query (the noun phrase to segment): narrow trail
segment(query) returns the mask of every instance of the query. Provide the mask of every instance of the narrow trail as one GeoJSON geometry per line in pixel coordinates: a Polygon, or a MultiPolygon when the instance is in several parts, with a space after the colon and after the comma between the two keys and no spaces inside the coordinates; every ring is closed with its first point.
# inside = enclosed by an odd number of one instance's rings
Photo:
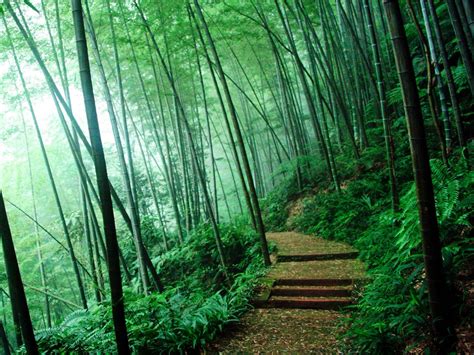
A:
{"type": "Polygon", "coordinates": [[[293,232],[283,232],[279,233],[267,233],[268,240],[276,244],[278,252],[272,256],[273,266],[262,281],[263,285],[255,302],[255,308],[244,315],[240,322],[227,330],[214,342],[208,345],[207,352],[211,353],[262,352],[324,353],[338,351],[337,335],[340,330],[338,326],[344,315],[340,312],[341,308],[352,303],[351,295],[355,281],[363,278],[365,272],[363,263],[356,259],[357,253],[354,249],[347,245],[293,232]]]}

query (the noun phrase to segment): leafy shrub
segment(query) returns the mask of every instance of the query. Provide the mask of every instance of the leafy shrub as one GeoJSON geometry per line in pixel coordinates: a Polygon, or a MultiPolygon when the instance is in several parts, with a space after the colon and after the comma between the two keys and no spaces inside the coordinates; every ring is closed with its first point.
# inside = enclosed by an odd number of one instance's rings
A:
{"type": "Polygon", "coordinates": [[[275,187],[262,201],[262,207],[264,222],[267,229],[274,231],[280,231],[285,229],[285,225],[288,218],[288,210],[287,206],[288,202],[294,199],[294,198],[299,192],[296,177],[293,173],[290,177],[286,178],[275,187]]]}
{"type": "MultiPolygon", "coordinates": [[[[136,352],[167,353],[177,353],[199,348],[212,339],[227,324],[236,322],[238,318],[249,306],[249,301],[257,279],[262,273],[264,268],[259,256],[259,246],[254,232],[241,226],[223,226],[221,230],[227,260],[230,266],[229,270],[233,278],[231,287],[225,288],[219,268],[217,253],[212,233],[208,226],[203,225],[196,229],[184,246],[175,248],[154,260],[167,289],[162,294],[154,293],[146,296],[138,294],[130,288],[125,288],[125,304],[127,325],[131,347],[136,352]]],[[[41,350],[50,353],[84,353],[89,352],[110,353],[115,351],[115,345],[111,309],[108,303],[94,305],[87,311],[78,311],[71,314],[57,327],[38,331],[37,336],[41,350]]]]}
{"type": "MultiPolygon", "coordinates": [[[[407,342],[415,340],[419,342],[429,334],[429,317],[428,298],[424,276],[422,247],[419,233],[417,204],[415,188],[413,184],[401,199],[402,211],[397,220],[398,229],[392,224],[391,211],[382,212],[371,220],[371,226],[355,243],[361,252],[361,257],[370,265],[369,274],[371,281],[364,290],[350,318],[350,327],[344,336],[351,340],[351,349],[365,353],[388,353],[403,350],[407,342]]],[[[449,170],[438,160],[432,161],[433,181],[435,187],[438,219],[443,247],[443,256],[446,268],[450,273],[446,275],[449,288],[454,276],[474,255],[474,249],[467,246],[473,243],[474,238],[466,236],[472,228],[468,221],[468,216],[472,216],[472,205],[466,204],[470,199],[474,175],[463,168],[461,163],[449,170]]],[[[456,314],[459,306],[454,299],[452,314],[456,314]]]]}
{"type": "MultiPolygon", "coordinates": [[[[291,226],[299,231],[352,244],[359,250],[361,259],[367,264],[369,280],[361,292],[357,305],[352,308],[346,326],[347,330],[343,336],[348,350],[363,353],[399,353],[404,351],[407,345],[427,340],[430,333],[427,289],[424,278],[424,267],[415,187],[413,183],[409,156],[397,161],[397,174],[401,199],[401,212],[395,215],[390,208],[390,197],[383,155],[380,149],[375,148],[365,153],[363,158],[356,162],[344,158],[344,162],[338,163],[342,189],[340,193],[325,187],[313,188],[305,197],[292,193],[292,197],[301,197],[302,213],[291,218],[291,226]]],[[[453,290],[453,280],[458,272],[474,258],[473,238],[469,236],[472,231],[472,194],[474,174],[466,169],[463,162],[451,161],[449,169],[439,160],[433,159],[431,163],[441,240],[443,244],[443,257],[447,272],[446,278],[453,297],[451,314],[459,314],[463,296],[453,290]]],[[[283,191],[292,191],[289,185],[275,189],[274,204],[272,213],[282,219],[288,216],[286,209],[279,215],[277,209],[287,205],[282,201],[290,195],[283,191]]],[[[282,227],[289,222],[276,219],[282,227]]],[[[407,147],[401,145],[397,149],[402,150],[407,147]]]]}
{"type": "MultiPolygon", "coordinates": [[[[219,257],[211,227],[204,224],[195,228],[183,246],[179,246],[153,259],[165,285],[172,287],[183,285],[190,285],[194,288],[199,287],[216,291],[224,285],[224,274],[219,263],[219,257]]],[[[221,225],[220,229],[224,250],[224,258],[228,266],[228,271],[231,275],[241,273],[256,259],[260,258],[260,246],[258,238],[252,229],[244,225],[221,225]]]]}
{"type": "MultiPolygon", "coordinates": [[[[178,289],[171,289],[162,294],[155,293],[147,296],[138,295],[127,290],[126,299],[126,315],[129,338],[132,349],[137,352],[167,353],[182,352],[202,346],[214,337],[227,324],[236,322],[238,318],[248,307],[248,300],[251,294],[258,269],[254,267],[236,278],[230,291],[225,294],[218,292],[211,295],[202,292],[195,292],[190,295],[178,289]]],[[[88,311],[80,311],[72,313],[59,327],[36,332],[40,347],[44,352],[97,352],[110,353],[115,351],[115,342],[113,329],[111,321],[111,308],[107,305],[95,305],[88,311]]]]}
{"type": "Polygon", "coordinates": [[[302,213],[292,219],[292,226],[298,230],[310,234],[316,234],[323,238],[347,242],[353,244],[369,226],[371,216],[377,214],[389,205],[387,186],[385,173],[383,168],[384,164],[378,160],[381,159],[380,150],[374,149],[369,151],[366,156],[355,165],[352,163],[342,167],[339,175],[343,178],[341,192],[319,189],[317,193],[304,199],[302,213]],[[350,176],[348,171],[357,170],[356,176],[350,176]]]}

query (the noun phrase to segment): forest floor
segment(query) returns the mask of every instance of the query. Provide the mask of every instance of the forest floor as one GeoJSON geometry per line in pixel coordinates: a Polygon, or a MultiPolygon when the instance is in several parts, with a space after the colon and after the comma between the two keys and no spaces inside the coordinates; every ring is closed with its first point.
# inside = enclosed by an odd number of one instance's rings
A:
{"type": "MultiPolygon", "coordinates": [[[[238,323],[225,329],[221,336],[206,347],[205,353],[272,353],[276,352],[307,353],[333,353],[339,351],[338,336],[343,329],[341,324],[345,315],[337,310],[288,308],[255,308],[246,313],[238,323]]],[[[276,244],[278,253],[272,256],[273,264],[265,278],[276,280],[281,279],[360,279],[364,277],[365,269],[363,262],[353,258],[344,260],[339,259],[331,260],[278,262],[278,257],[289,256],[306,256],[320,254],[350,253],[356,251],[347,245],[293,232],[282,232],[278,233],[267,233],[268,240],[276,244]]]]}

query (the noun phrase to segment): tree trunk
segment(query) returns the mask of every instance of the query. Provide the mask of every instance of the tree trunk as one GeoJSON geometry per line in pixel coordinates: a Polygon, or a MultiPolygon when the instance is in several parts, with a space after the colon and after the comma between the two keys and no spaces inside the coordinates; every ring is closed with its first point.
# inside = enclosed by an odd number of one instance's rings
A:
{"type": "MultiPolygon", "coordinates": [[[[157,147],[164,169],[165,174],[164,174],[173,209],[176,224],[179,243],[183,243],[184,238],[183,237],[181,217],[177,198],[176,187],[172,178],[173,174],[173,163],[169,156],[165,156],[158,130],[156,123],[155,117],[152,112],[150,100],[146,90],[140,68],[137,60],[135,51],[126,21],[121,3],[119,2],[120,10],[128,41],[131,48],[133,61],[144,97],[150,120],[152,124],[157,147]]],[[[153,58],[151,54],[151,46],[147,43],[156,86],[158,90],[159,88],[157,75],[153,58]]],[[[163,129],[166,130],[165,120],[162,107],[161,100],[160,105],[161,117],[163,125],[163,129]]],[[[166,146],[169,154],[168,138],[165,131],[164,137],[166,146]]]]}
{"type": "MultiPolygon", "coordinates": [[[[132,235],[136,250],[138,266],[144,294],[148,293],[150,284],[145,261],[145,255],[146,251],[142,239],[140,225],[140,220],[136,202],[133,195],[131,179],[128,170],[125,158],[125,154],[120,136],[117,119],[107,78],[100,54],[90,13],[86,4],[86,12],[88,21],[86,23],[91,40],[91,44],[99,70],[104,95],[110,120],[116,149],[119,160],[119,165],[127,203],[129,210],[129,214],[132,226],[132,235]]],[[[114,31],[112,25],[112,33],[116,33],[114,31]]]]}
{"type": "Polygon", "coordinates": [[[28,105],[34,125],[43,158],[47,172],[48,178],[50,182],[61,223],[62,228],[65,236],[73,269],[75,275],[81,301],[84,308],[88,309],[83,282],[79,270],[70,234],[68,229],[64,212],[57,187],[48,156],[36,115],[21,67],[11,37],[9,29],[4,16],[3,18],[4,24],[13,54],[14,60],[28,105]]]}
{"type": "MultiPolygon", "coordinates": [[[[8,1],[5,5],[12,18],[31,51],[49,87],[53,94],[53,99],[58,101],[60,105],[64,110],[71,123],[74,130],[84,145],[89,155],[92,157],[93,155],[92,149],[85,135],[77,121],[72,111],[71,107],[66,101],[64,97],[61,93],[39,52],[38,48],[28,27],[28,25],[21,12],[23,23],[20,20],[8,1]]],[[[132,231],[130,218],[127,213],[114,188],[109,181],[109,187],[112,197],[130,232],[132,231]]],[[[124,263],[124,269],[126,269],[126,265],[124,263]]]]}
{"type": "Polygon", "coordinates": [[[377,82],[379,96],[380,108],[384,132],[384,136],[386,157],[387,169],[389,177],[392,205],[392,211],[397,212],[399,208],[399,198],[396,180],[395,167],[394,144],[392,135],[390,118],[388,116],[384,78],[381,63],[380,49],[377,41],[373,18],[372,12],[370,7],[369,0],[364,0],[364,5],[366,13],[368,27],[372,50],[377,82]]]}
{"type": "Polygon", "coordinates": [[[449,92],[454,115],[455,119],[458,138],[460,146],[463,152],[461,152],[467,163],[469,159],[469,153],[466,142],[465,135],[460,107],[458,100],[456,87],[450,66],[441,28],[433,0],[428,0],[428,6],[432,18],[436,37],[441,57],[446,75],[449,92]]]}
{"type": "Polygon", "coordinates": [[[462,0],[464,8],[465,8],[466,16],[471,33],[474,38],[474,2],[471,0],[462,0]]]}
{"type": "Polygon", "coordinates": [[[255,214],[255,216],[264,262],[267,266],[271,264],[265,232],[265,229],[255,186],[252,175],[240,127],[238,121],[236,111],[224,73],[218,53],[206,22],[205,20],[198,0],[194,0],[194,2],[197,12],[199,18],[206,34],[212,54],[214,58],[217,71],[218,71],[225,97],[227,102],[230,115],[233,125],[241,155],[248,184],[252,204],[255,214]]]}
{"type": "MultiPolygon", "coordinates": [[[[252,204],[252,201],[249,190],[247,186],[237,150],[230,124],[220,88],[219,87],[212,63],[208,53],[202,33],[195,19],[194,14],[189,6],[188,8],[191,15],[194,20],[199,37],[204,49],[204,52],[211,76],[217,95],[224,120],[226,130],[229,138],[229,142],[234,159],[242,189],[252,225],[257,231],[257,223],[254,208],[252,204]]],[[[227,157],[227,153],[223,146],[224,151],[227,157]]]]}
{"type": "Polygon", "coordinates": [[[471,91],[471,97],[474,97],[474,65],[467,38],[462,27],[460,16],[454,0],[446,0],[446,2],[451,20],[452,25],[457,38],[459,48],[466,72],[469,86],[471,91]]]}
{"type": "Polygon", "coordinates": [[[473,36],[470,29],[469,24],[469,22],[465,8],[462,3],[462,0],[455,0],[457,11],[458,9],[459,16],[459,20],[460,18],[462,28],[468,43],[468,45],[471,55],[474,54],[474,43],[473,36]]]}
{"type": "MultiPolygon", "coordinates": [[[[2,245],[6,272],[11,300],[17,313],[21,332],[28,355],[34,355],[39,353],[33,329],[26,297],[14,246],[8,220],[2,192],[0,190],[0,236],[2,240],[2,245]]],[[[9,6],[8,1],[6,6],[9,6]]]]}
{"type": "Polygon", "coordinates": [[[424,256],[426,276],[433,330],[438,344],[445,350],[450,346],[448,337],[452,331],[449,326],[447,308],[450,303],[447,297],[442,258],[433,187],[429,162],[429,155],[426,141],[424,124],[415,75],[409,49],[400,8],[398,0],[383,0],[392,40],[393,50],[404,101],[404,106],[410,141],[413,169],[417,194],[420,225],[424,256]]]}
{"type": "Polygon", "coordinates": [[[176,83],[164,58],[148,23],[140,6],[134,0],[134,5],[137,9],[145,27],[152,41],[153,45],[160,60],[171,87],[176,105],[181,119],[184,125],[185,132],[188,140],[192,160],[195,165],[200,185],[203,192],[207,209],[210,211],[209,216],[215,239],[221,267],[227,281],[230,283],[229,276],[227,272],[227,266],[220,231],[216,221],[214,212],[212,208],[212,202],[209,195],[204,177],[203,172],[200,166],[195,144],[192,134],[190,125],[185,112],[184,107],[177,90],[176,83]]]}
{"type": "Polygon", "coordinates": [[[414,8],[411,0],[407,0],[407,3],[410,16],[412,19],[418,35],[421,45],[425,60],[427,76],[427,98],[436,133],[439,141],[442,159],[445,164],[448,165],[446,150],[445,141],[441,127],[433,88],[434,88],[434,81],[433,77],[434,69],[429,48],[428,42],[424,33],[421,28],[414,8]]]}
{"type": "MultiPolygon", "coordinates": [[[[27,132],[27,129],[22,109],[20,107],[20,113],[22,121],[22,125],[24,132],[25,144],[27,155],[29,180],[31,192],[31,198],[33,206],[33,219],[38,220],[37,216],[36,197],[33,179],[32,166],[31,161],[30,150],[27,132]]],[[[44,290],[47,291],[47,280],[45,268],[41,248],[41,244],[38,224],[34,223],[34,227],[36,242],[36,247],[39,266],[41,282],[44,290]]],[[[45,305],[46,321],[46,325],[49,329],[51,326],[51,315],[49,297],[45,295],[44,303],[45,305]]]]}
{"type": "Polygon", "coordinates": [[[111,294],[111,300],[113,321],[118,354],[130,354],[125,317],[118,243],[114,217],[110,187],[108,180],[106,163],[100,134],[90,69],[87,45],[85,34],[83,15],[81,0],[71,0],[78,58],[80,70],[80,75],[89,131],[93,154],[98,188],[99,190],[107,249],[107,261],[108,265],[111,294]]]}
{"type": "Polygon", "coordinates": [[[449,115],[449,111],[447,106],[446,89],[440,67],[439,68],[438,58],[433,38],[433,35],[426,4],[426,0],[420,0],[420,3],[425,27],[427,36],[426,35],[429,48],[432,62],[433,60],[435,74],[438,88],[438,91],[443,118],[444,134],[445,143],[447,154],[448,156],[452,148],[451,133],[451,124],[449,115]]]}
{"type": "Polygon", "coordinates": [[[2,321],[0,321],[0,339],[2,343],[3,351],[4,355],[9,355],[11,354],[10,349],[10,345],[7,337],[5,331],[4,326],[2,321]]]}

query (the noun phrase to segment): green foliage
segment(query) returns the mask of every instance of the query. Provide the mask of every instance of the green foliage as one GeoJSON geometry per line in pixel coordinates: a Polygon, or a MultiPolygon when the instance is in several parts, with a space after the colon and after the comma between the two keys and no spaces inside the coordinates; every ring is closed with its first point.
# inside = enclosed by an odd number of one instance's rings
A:
{"type": "MultiPolygon", "coordinates": [[[[407,344],[420,342],[429,335],[429,312],[427,292],[424,276],[422,247],[419,229],[417,201],[414,183],[409,179],[412,175],[409,159],[399,159],[397,173],[401,195],[401,211],[395,216],[390,207],[390,198],[381,149],[375,148],[366,151],[363,158],[354,164],[349,159],[339,162],[342,191],[338,193],[328,188],[306,188],[306,196],[300,196],[302,211],[288,221],[284,220],[281,225],[291,223],[292,227],[303,232],[352,244],[359,250],[361,259],[369,266],[369,281],[361,291],[357,306],[352,307],[343,338],[348,350],[363,353],[398,353],[403,351],[407,344]]],[[[452,160],[448,169],[440,160],[434,159],[431,164],[444,262],[446,267],[448,284],[452,288],[454,276],[474,257],[473,238],[468,236],[473,229],[468,220],[473,217],[472,204],[473,173],[466,169],[464,162],[452,160]]],[[[289,196],[282,191],[292,191],[289,181],[272,195],[273,200],[284,206],[277,198],[285,199],[289,196]]],[[[462,295],[450,290],[450,294],[456,294],[453,304],[452,315],[459,312],[462,295]]],[[[397,147],[401,151],[407,147],[397,147]]],[[[293,193],[293,199],[299,195],[293,193]]]]}
{"type": "MultiPolygon", "coordinates": [[[[131,346],[136,352],[145,351],[156,353],[166,353],[183,352],[189,349],[198,348],[213,338],[227,324],[236,322],[238,318],[248,307],[248,301],[254,286],[255,279],[260,271],[258,267],[252,266],[236,278],[231,289],[227,293],[219,292],[209,294],[201,290],[191,294],[179,288],[167,290],[164,294],[154,293],[148,296],[137,295],[129,290],[126,295],[126,312],[127,324],[131,346]]],[[[113,328],[111,322],[111,311],[109,306],[101,305],[95,305],[88,312],[83,311],[72,313],[59,327],[39,331],[37,336],[41,350],[49,352],[84,352],[97,351],[106,353],[113,352],[115,348],[113,328]]]]}
{"type": "Polygon", "coordinates": [[[303,212],[294,217],[291,222],[292,226],[298,230],[311,234],[316,234],[324,238],[353,243],[363,231],[367,229],[370,222],[367,217],[376,213],[387,207],[387,187],[384,166],[381,162],[380,149],[367,150],[366,155],[355,166],[349,162],[342,166],[340,174],[346,180],[342,180],[340,193],[330,189],[325,190],[319,189],[319,193],[309,196],[303,200],[303,212]],[[350,172],[357,171],[356,176],[350,172]]]}
{"type": "MultiPolygon", "coordinates": [[[[141,220],[141,225],[142,237],[145,244],[149,250],[151,250],[153,255],[157,255],[162,252],[165,248],[164,241],[164,231],[160,224],[158,216],[144,215],[141,220]]],[[[166,236],[167,236],[168,246],[171,248],[175,246],[178,239],[175,231],[167,231],[166,236]]]]}
{"type": "Polygon", "coordinates": [[[280,231],[284,229],[288,216],[288,211],[287,206],[288,202],[292,200],[292,196],[297,193],[296,184],[293,178],[283,180],[269,195],[267,195],[263,201],[263,217],[267,229],[274,231],[280,231]]]}
{"type": "Polygon", "coordinates": [[[28,0],[24,0],[24,3],[32,9],[37,13],[39,14],[40,13],[38,9],[28,0]]]}
{"type": "MultiPolygon", "coordinates": [[[[337,41],[323,49],[329,59],[320,69],[336,68],[336,82],[330,83],[321,70],[307,77],[310,84],[321,83],[320,100],[315,100],[323,131],[327,131],[342,191],[334,191],[313,133],[301,134],[311,126],[291,54],[300,55],[310,75],[311,52],[302,37],[308,28],[299,27],[292,9],[287,16],[298,48],[294,54],[280,46],[286,42],[273,2],[257,2],[268,18],[286,71],[277,79],[275,58],[264,30],[254,23],[255,9],[244,1],[202,1],[221,60],[230,79],[242,87],[242,94],[232,88],[232,94],[254,169],[257,187],[277,180],[277,188],[262,199],[267,230],[295,229],[354,244],[369,267],[372,281],[367,285],[352,316],[348,335],[355,350],[362,352],[388,352],[403,349],[404,342],[427,330],[427,303],[423,272],[416,202],[401,91],[392,57],[390,38],[378,12],[374,11],[381,55],[390,121],[396,146],[395,153],[402,212],[393,216],[390,205],[378,96],[371,91],[361,60],[373,60],[352,52],[351,40],[342,28],[324,28],[322,13],[337,14],[334,1],[328,1],[323,12],[310,1],[303,1],[326,45],[334,34],[337,41]],[[359,136],[359,118],[367,131],[369,147],[360,147],[362,159],[354,159],[341,113],[346,110],[355,120],[355,131],[359,136]],[[308,155],[283,161],[257,111],[262,111],[269,124],[293,156],[299,154],[292,144],[301,140],[308,155]],[[301,118],[295,120],[284,111],[286,101],[294,101],[288,108],[301,118]],[[338,105],[332,83],[343,96],[344,106],[338,105]],[[282,89],[288,84],[287,100],[282,89]],[[242,97],[248,95],[252,105],[242,97]]],[[[133,349],[138,352],[183,352],[200,347],[246,309],[255,277],[262,271],[259,244],[254,232],[243,225],[223,225],[221,231],[232,287],[224,279],[210,225],[200,225],[187,236],[184,245],[178,247],[170,191],[176,193],[182,221],[188,212],[201,212],[203,207],[195,173],[200,169],[191,158],[191,139],[183,139],[178,122],[187,117],[205,177],[211,186],[211,167],[216,167],[223,189],[216,192],[220,210],[227,195],[230,216],[221,211],[221,217],[249,222],[246,215],[232,216],[236,203],[230,170],[223,156],[232,140],[224,130],[220,105],[203,56],[205,46],[198,43],[196,54],[184,0],[164,1],[138,0],[176,81],[186,115],[176,115],[176,101],[160,65],[156,68],[163,83],[154,81],[152,62],[158,59],[153,49],[149,53],[143,25],[134,6],[127,2],[122,22],[117,1],[110,3],[115,32],[110,29],[108,9],[102,1],[89,2],[93,21],[87,22],[98,35],[100,55],[104,61],[113,98],[118,105],[112,40],[116,40],[128,113],[122,118],[140,126],[130,130],[133,158],[127,162],[135,180],[137,206],[141,216],[142,237],[167,290],[162,294],[138,295],[140,280],[136,277],[126,290],[127,322],[133,349]],[[164,232],[159,227],[152,189],[161,205],[171,250],[165,253],[164,232]],[[203,92],[199,86],[197,55],[201,60],[203,92]],[[166,157],[156,155],[159,142],[165,144],[166,157]],[[138,156],[137,141],[146,149],[143,159],[138,156]],[[214,148],[214,162],[208,161],[211,141],[214,148]],[[154,107],[145,112],[148,94],[154,107]],[[209,118],[215,132],[205,132],[209,118]],[[137,54],[136,64],[131,53],[132,45],[137,54]],[[130,44],[125,31],[125,22],[130,32],[130,44]]],[[[7,94],[0,104],[1,125],[0,142],[0,184],[30,214],[37,207],[37,218],[61,241],[63,233],[42,163],[42,158],[25,110],[24,94],[18,86],[17,74],[11,68],[10,48],[5,36],[0,36],[1,79],[7,94]],[[37,193],[33,199],[30,189],[28,160],[32,162],[33,187],[37,193]],[[24,131],[20,123],[20,113],[27,119],[24,131]]],[[[48,94],[49,90],[11,16],[6,16],[27,80],[60,193],[77,259],[87,268],[91,268],[84,242],[77,174],[72,152],[65,150],[66,140],[48,94]]],[[[473,254],[470,220],[472,216],[472,174],[455,163],[449,171],[436,159],[432,165],[444,258],[451,279],[473,254]]],[[[83,112],[79,90],[74,34],[68,2],[57,2],[58,8],[46,4],[39,15],[36,1],[21,0],[27,23],[56,84],[69,80],[73,112],[83,112]],[[64,55],[60,70],[53,65],[64,55]],[[48,17],[53,29],[45,27],[48,17]]],[[[64,316],[65,305],[50,298],[54,327],[37,332],[44,352],[93,352],[110,353],[115,351],[110,307],[105,303],[64,316]]],[[[472,131],[472,108],[467,77],[445,2],[435,1],[468,135],[472,131]]],[[[49,291],[73,301],[76,289],[70,285],[71,264],[67,253],[41,231],[39,238],[49,291]]],[[[41,285],[34,227],[21,216],[9,213],[25,284],[41,285]]],[[[426,98],[427,70],[415,24],[406,17],[406,30],[423,107],[429,147],[437,157],[439,150],[426,98]]],[[[102,127],[109,179],[122,200],[126,193],[107,123],[102,127]]],[[[116,221],[121,251],[132,274],[139,274],[135,247],[128,228],[118,217],[116,221]]],[[[44,294],[29,292],[28,299],[35,329],[44,319],[44,294]]],[[[96,89],[99,116],[103,116],[104,100],[96,89]]],[[[85,170],[92,174],[92,160],[84,153],[85,170]]],[[[364,34],[364,15],[356,28],[357,35],[364,34]]],[[[9,319],[11,310],[2,303],[2,309],[9,319]]],[[[6,285],[0,264],[1,287],[6,285]]],[[[101,86],[97,75],[93,75],[97,89],[101,86]]],[[[364,35],[363,47],[370,47],[364,35]]],[[[0,15],[5,8],[0,2],[0,15]]]]}
{"type": "MultiPolygon", "coordinates": [[[[262,273],[263,269],[254,232],[242,226],[222,226],[222,234],[227,260],[231,266],[229,270],[233,276],[232,287],[223,289],[224,282],[219,266],[215,243],[209,226],[203,224],[191,234],[185,246],[174,248],[154,260],[166,286],[165,292],[161,294],[153,293],[147,296],[139,295],[130,288],[126,288],[126,316],[130,342],[134,352],[175,353],[199,348],[214,338],[226,324],[237,322],[238,318],[249,306],[249,299],[253,291],[257,277],[262,273]]],[[[114,352],[115,343],[110,306],[106,303],[92,306],[88,311],[79,311],[72,313],[57,327],[41,330],[36,334],[42,351],[62,353],[96,351],[103,353],[114,352]]]]}
{"type": "Polygon", "coordinates": [[[374,270],[371,275],[374,279],[366,287],[350,319],[350,328],[343,337],[350,340],[350,349],[363,353],[398,353],[404,349],[405,341],[418,335],[418,340],[421,340],[420,328],[425,330],[427,326],[427,317],[428,309],[425,285],[421,282],[422,270],[422,260],[419,255],[411,260],[406,260],[402,263],[397,263],[374,270]]]}
{"type": "MultiPolygon", "coordinates": [[[[236,316],[245,309],[248,289],[245,283],[226,295],[216,293],[210,296],[203,293],[194,293],[191,298],[184,296],[179,289],[170,290],[163,294],[154,294],[144,297],[128,291],[126,312],[128,330],[132,348],[137,351],[149,351],[162,353],[182,351],[188,348],[194,348],[211,339],[226,324],[236,321],[236,316]]],[[[112,325],[110,321],[111,316],[110,307],[103,305],[96,305],[87,312],[74,313],[57,328],[38,331],[38,340],[42,349],[49,352],[53,351],[64,352],[86,352],[90,351],[113,352],[115,345],[112,325]]],[[[244,275],[237,279],[236,284],[245,277],[244,275]]]]}
{"type": "MultiPolygon", "coordinates": [[[[419,233],[417,203],[414,184],[401,199],[402,211],[396,221],[397,228],[392,225],[391,211],[385,211],[369,219],[370,228],[359,237],[355,244],[361,252],[361,257],[372,267],[369,271],[371,281],[364,289],[350,320],[350,327],[345,336],[351,339],[351,349],[365,353],[387,353],[401,351],[410,340],[420,341],[429,334],[429,317],[428,300],[423,272],[423,259],[421,241],[419,233]]],[[[446,268],[450,273],[447,278],[450,285],[454,276],[474,255],[474,249],[467,246],[473,243],[474,238],[467,236],[472,227],[468,222],[468,216],[472,216],[472,205],[468,205],[474,175],[459,164],[448,170],[439,160],[433,160],[431,166],[436,195],[438,219],[443,247],[443,255],[446,268]]],[[[454,301],[452,313],[456,314],[458,308],[454,301]]]]}
{"type": "Polygon", "coordinates": [[[280,166],[280,174],[286,174],[283,180],[264,198],[262,207],[264,220],[267,230],[278,231],[284,230],[288,227],[286,225],[289,215],[288,202],[296,200],[307,193],[310,193],[315,186],[326,187],[328,183],[324,173],[324,166],[320,164],[314,164],[316,156],[300,156],[297,160],[288,162],[280,166]],[[301,186],[298,186],[298,178],[296,174],[296,163],[300,166],[301,171],[300,182],[301,186]]]}
{"type": "MultiPolygon", "coordinates": [[[[184,246],[175,248],[153,259],[165,285],[174,286],[190,285],[194,287],[218,291],[224,284],[224,275],[219,263],[219,258],[211,226],[203,224],[194,229],[186,242],[184,246]]],[[[232,274],[237,274],[244,271],[252,261],[260,257],[260,251],[258,239],[253,230],[244,225],[221,225],[221,236],[224,248],[224,257],[228,266],[228,271],[232,274]]]]}

